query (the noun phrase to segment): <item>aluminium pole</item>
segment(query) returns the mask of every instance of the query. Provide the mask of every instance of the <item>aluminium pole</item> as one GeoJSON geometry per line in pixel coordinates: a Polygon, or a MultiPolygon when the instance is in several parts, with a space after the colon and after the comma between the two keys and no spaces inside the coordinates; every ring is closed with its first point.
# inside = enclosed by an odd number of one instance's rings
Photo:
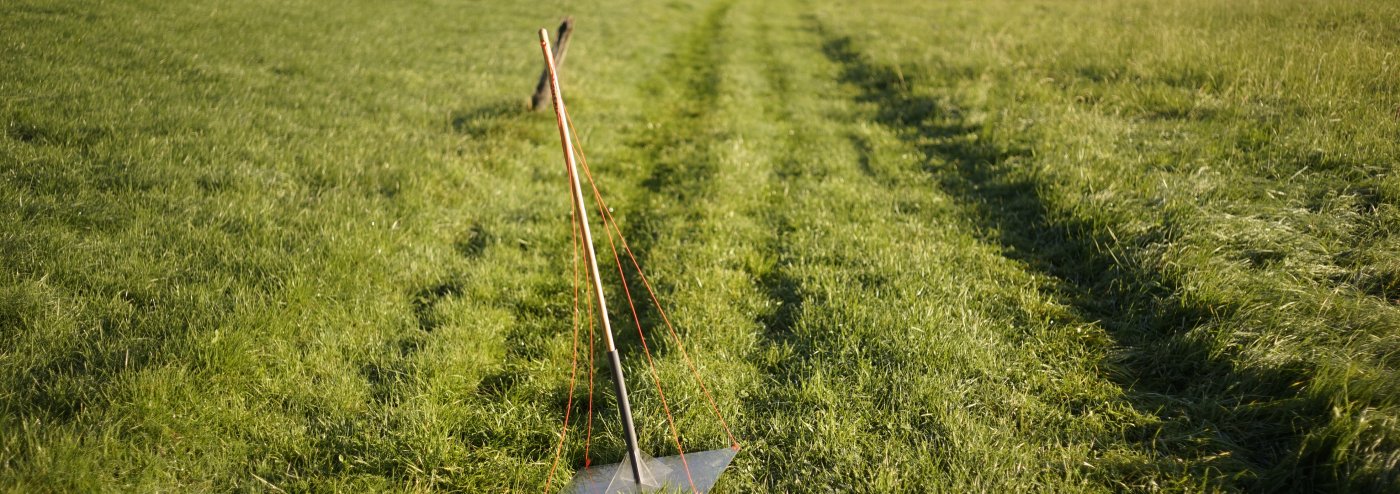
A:
{"type": "Polygon", "coordinates": [[[547,29],[542,29],[538,32],[549,75],[549,83],[567,169],[571,182],[573,205],[578,211],[588,267],[594,283],[594,291],[600,310],[600,315],[605,337],[610,368],[613,375],[633,478],[637,484],[642,484],[640,457],[632,415],[619,356],[613,338],[594,248],[568,124],[552,51],[549,44],[549,34],[547,29]]]}

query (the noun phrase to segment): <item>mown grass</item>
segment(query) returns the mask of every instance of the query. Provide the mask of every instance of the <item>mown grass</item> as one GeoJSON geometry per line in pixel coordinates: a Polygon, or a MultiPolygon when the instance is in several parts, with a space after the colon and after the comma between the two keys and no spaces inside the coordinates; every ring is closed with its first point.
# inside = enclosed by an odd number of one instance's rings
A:
{"type": "Polygon", "coordinates": [[[1099,321],[1121,346],[1114,365],[1135,406],[1165,420],[1144,430],[1154,449],[1179,461],[1183,471],[1228,486],[1264,489],[1396,486],[1396,319],[1394,287],[1396,113],[1390,40],[1378,23],[1397,14],[1392,8],[1340,3],[1283,6],[1187,4],[1165,6],[1128,3],[1107,8],[1032,4],[996,5],[1004,15],[995,19],[970,8],[941,6],[916,14],[895,9],[863,19],[894,35],[868,37],[869,26],[849,28],[860,41],[837,37],[829,52],[851,63],[847,76],[884,110],[880,116],[922,149],[942,187],[976,206],[973,215],[992,227],[987,236],[1033,268],[1060,279],[1064,295],[1084,317],[1099,321]],[[920,46],[899,20],[940,18],[934,39],[920,46]],[[1076,18],[1074,24],[1046,25],[1045,18],[1076,18]],[[865,53],[852,52],[850,44],[864,44],[865,53]]]}
{"type": "MultiPolygon", "coordinates": [[[[0,7],[0,417],[0,485],[12,491],[369,490],[539,491],[544,486],[569,390],[570,314],[568,199],[551,116],[522,110],[540,65],[533,31],[567,12],[579,21],[563,83],[599,183],[744,448],[718,487],[727,492],[1400,490],[1400,343],[1397,143],[1396,7],[1380,2],[1315,2],[1280,5],[1125,1],[877,3],[844,6],[783,2],[699,1],[649,5],[605,1],[547,6],[269,2],[205,4],[16,2],[0,7]]],[[[644,449],[661,456],[674,449],[614,276],[609,292],[644,449]]],[[[672,343],[648,336],[688,449],[728,445],[672,343]]],[[[593,461],[614,462],[623,452],[610,386],[598,386],[593,461]]],[[[584,465],[582,441],[566,443],[562,476],[584,465]]],[[[588,392],[575,391],[576,417],[588,392]]]]}

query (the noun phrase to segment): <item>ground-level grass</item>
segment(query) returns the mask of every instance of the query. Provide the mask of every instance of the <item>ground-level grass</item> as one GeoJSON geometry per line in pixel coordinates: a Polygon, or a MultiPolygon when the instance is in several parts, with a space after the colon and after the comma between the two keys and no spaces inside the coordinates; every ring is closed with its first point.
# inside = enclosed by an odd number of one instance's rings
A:
{"type": "MultiPolygon", "coordinates": [[[[579,21],[563,77],[581,138],[603,190],[743,448],[718,488],[727,492],[808,491],[1400,490],[1400,195],[1396,7],[1385,3],[1121,2],[866,2],[856,5],[720,1],[539,5],[276,2],[105,3],[13,2],[0,7],[0,461],[0,485],[14,491],[367,490],[541,491],[568,399],[571,343],[568,191],[550,115],[522,111],[540,65],[533,31],[567,12],[579,21]]],[[[647,338],[688,449],[728,445],[672,342],[647,338]]],[[[675,452],[634,331],[618,331],[643,446],[656,456],[675,452]]],[[[593,461],[614,462],[623,450],[607,385],[597,387],[593,461]]],[[[561,476],[584,465],[583,443],[566,442],[561,476]]],[[[618,329],[631,328],[630,315],[615,301],[618,329]]]]}

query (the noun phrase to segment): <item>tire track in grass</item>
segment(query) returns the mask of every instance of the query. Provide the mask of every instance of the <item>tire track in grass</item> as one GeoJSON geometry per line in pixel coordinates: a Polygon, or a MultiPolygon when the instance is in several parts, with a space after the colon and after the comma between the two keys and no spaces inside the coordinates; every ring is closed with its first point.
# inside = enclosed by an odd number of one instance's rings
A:
{"type": "Polygon", "coordinates": [[[752,434],[764,438],[751,450],[758,463],[754,479],[774,490],[833,489],[849,491],[886,491],[911,488],[927,480],[944,460],[935,452],[949,448],[952,434],[937,408],[949,402],[925,392],[942,377],[926,368],[927,351],[918,334],[888,323],[911,317],[898,294],[911,281],[890,270],[890,263],[917,261],[898,251],[925,249],[947,240],[920,238],[921,226],[901,222],[902,212],[892,201],[938,209],[926,193],[912,196],[873,173],[869,159],[850,138],[849,111],[840,88],[832,84],[834,68],[814,47],[819,44],[795,13],[764,10],[755,15],[773,21],[760,27],[758,49],[769,91],[765,110],[774,126],[768,159],[773,162],[767,221],[774,235],[769,245],[769,263],[753,274],[771,301],[762,321],[765,327],[755,359],[766,374],[764,396],[753,396],[745,403],[752,434]]]}
{"type": "Polygon", "coordinates": [[[804,316],[811,301],[799,274],[793,272],[804,253],[793,245],[795,236],[804,234],[792,216],[803,214],[799,197],[812,193],[812,155],[799,156],[804,140],[813,138],[809,131],[795,126],[793,106],[805,96],[793,93],[807,88],[794,88],[794,77],[807,76],[779,55],[779,42],[792,43],[791,30],[778,28],[787,12],[777,13],[770,8],[750,15],[763,19],[755,31],[753,54],[765,87],[760,99],[765,121],[770,123],[762,140],[771,145],[763,159],[770,163],[770,182],[762,217],[769,231],[762,264],[750,269],[750,275],[767,300],[758,320],[763,329],[752,359],[758,363],[764,375],[761,389],[744,401],[747,422],[741,426],[754,440],[747,452],[756,464],[746,469],[746,480],[774,489],[803,485],[802,477],[820,477],[819,470],[844,471],[835,455],[821,454],[816,465],[811,463],[810,441],[817,429],[793,429],[783,417],[801,417],[808,419],[831,412],[800,393],[804,383],[821,382],[822,377],[812,360],[822,349],[822,343],[803,332],[804,316]]]}
{"type": "MultiPolygon", "coordinates": [[[[679,43],[655,78],[645,82],[646,92],[663,105],[648,114],[641,130],[628,138],[629,151],[615,160],[638,166],[640,178],[632,179],[644,192],[639,199],[616,187],[602,192],[617,205],[630,203],[622,227],[639,262],[645,267],[660,233],[680,229],[686,224],[703,220],[706,212],[701,204],[715,194],[720,155],[717,143],[727,139],[718,116],[725,57],[726,20],[733,2],[718,2],[707,9],[696,26],[679,43]]],[[[647,323],[660,322],[650,307],[639,307],[647,323]]],[[[603,185],[620,180],[598,177],[603,185]]],[[[610,251],[600,250],[600,256],[611,255],[610,251]]]]}
{"type": "MultiPolygon", "coordinates": [[[[750,273],[769,301],[759,320],[764,328],[753,357],[764,374],[763,390],[745,400],[746,432],[755,437],[746,479],[774,490],[837,489],[847,491],[886,491],[903,488],[932,457],[949,433],[928,407],[935,404],[915,390],[925,377],[918,343],[873,322],[884,317],[901,317],[906,310],[880,302],[881,294],[900,291],[900,278],[880,262],[895,256],[879,237],[908,235],[886,206],[900,192],[870,177],[859,148],[847,144],[846,107],[830,76],[833,67],[821,60],[816,41],[793,12],[764,7],[750,15],[763,19],[755,32],[755,61],[764,79],[763,120],[770,122],[765,159],[771,163],[764,218],[770,232],[763,263],[750,273]]],[[[916,249],[923,243],[912,239],[901,246],[916,249]]],[[[926,196],[903,201],[926,202],[926,196]]]]}
{"type": "Polygon", "coordinates": [[[1042,185],[1014,171],[1027,157],[1016,150],[1003,150],[975,139],[981,128],[966,121],[956,102],[908,92],[909,79],[890,68],[871,64],[849,38],[831,34],[820,28],[827,58],[842,65],[841,80],[861,88],[860,100],[876,106],[876,120],[917,150],[944,191],[970,207],[974,218],[993,227],[983,237],[1004,247],[1008,255],[1059,281],[1057,291],[1083,320],[1098,320],[1126,351],[1113,365],[1134,406],[1161,419],[1129,432],[1126,439],[1155,454],[1178,460],[1125,465],[1126,482],[1149,482],[1166,474],[1182,482],[1205,482],[1217,486],[1276,488],[1283,482],[1294,485],[1329,485],[1334,474],[1325,463],[1294,456],[1310,431],[1326,426],[1328,400],[1298,393],[1290,384],[1308,380],[1306,369],[1237,368],[1228,349],[1218,348],[1210,335],[1239,309],[1227,302],[1182,299],[1179,288],[1161,274],[1101,248],[1114,242],[1097,236],[1102,227],[1055,216],[1040,193],[1042,185]]]}
{"type": "Polygon", "coordinates": [[[763,328],[752,358],[764,375],[760,388],[744,402],[746,422],[741,426],[753,439],[747,452],[753,459],[741,468],[741,482],[757,483],[771,489],[813,488],[819,485],[835,489],[851,489],[869,480],[852,474],[863,460],[849,453],[858,447],[838,448],[821,440],[837,431],[849,431],[851,427],[834,424],[833,420],[857,424],[861,421],[851,407],[834,406],[819,395],[843,384],[822,354],[843,351],[841,337],[826,333],[811,316],[824,310],[818,306],[834,302],[811,292],[801,271],[813,263],[803,260],[822,253],[809,251],[803,237],[824,234],[802,218],[821,206],[822,180],[837,173],[821,154],[830,140],[821,129],[803,128],[795,113],[811,110],[810,92],[813,76],[778,55],[792,53],[778,45],[794,43],[793,32],[781,19],[789,15],[766,7],[746,12],[747,16],[761,20],[746,33],[753,41],[744,65],[753,67],[760,84],[751,104],[761,109],[755,120],[767,123],[754,141],[761,161],[767,164],[767,188],[762,204],[753,208],[768,228],[760,264],[749,267],[749,275],[767,300],[757,320],[763,328]],[[808,422],[806,428],[794,428],[792,420],[808,422]]]}
{"type": "Polygon", "coordinates": [[[762,153],[770,175],[763,218],[770,231],[762,262],[749,272],[769,302],[758,320],[764,327],[752,357],[762,375],[761,390],[745,399],[745,435],[753,438],[739,481],[781,491],[823,489],[882,492],[904,490],[1100,489],[1118,484],[1118,478],[1083,472],[1082,465],[1112,455],[1141,454],[1113,441],[1113,429],[1145,418],[1122,401],[1120,388],[1098,374],[1099,358],[1093,332],[1083,341],[1063,337],[1044,318],[1076,319],[1046,297],[1002,284],[1036,286],[1038,277],[998,255],[996,243],[977,240],[963,206],[948,200],[949,193],[929,188],[928,176],[912,158],[902,161],[891,154],[912,148],[895,131],[864,121],[868,105],[878,113],[889,109],[862,98],[863,88],[841,80],[849,65],[829,56],[829,38],[787,4],[787,10],[766,6],[746,14],[762,18],[748,65],[760,67],[767,91],[760,97],[766,123],[762,153]],[[1049,362],[1034,357],[1042,351],[1057,359],[1049,362]]]}

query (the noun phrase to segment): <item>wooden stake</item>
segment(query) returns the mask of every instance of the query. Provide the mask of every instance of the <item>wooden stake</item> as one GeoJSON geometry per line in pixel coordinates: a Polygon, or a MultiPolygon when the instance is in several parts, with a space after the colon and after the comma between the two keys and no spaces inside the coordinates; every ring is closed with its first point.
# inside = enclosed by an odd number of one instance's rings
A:
{"type": "Polygon", "coordinates": [[[609,363],[613,376],[626,443],[634,481],[638,484],[642,483],[640,450],[637,444],[635,429],[619,356],[614,342],[604,294],[589,225],[586,208],[564,104],[557,75],[557,68],[549,43],[548,29],[540,29],[539,34],[542,51],[546,62],[546,74],[555,113],[571,188],[573,203],[578,212],[588,268],[594,283],[594,293],[599,306],[600,317],[605,337],[609,363]]]}
{"type": "MultiPolygon", "coordinates": [[[[556,65],[555,70],[563,63],[571,33],[573,21],[571,16],[564,18],[558,29],[553,56],[556,65]]],[[[540,111],[548,104],[550,91],[549,87],[550,71],[549,67],[544,68],[531,99],[531,111],[540,111]]]]}
{"type": "Polygon", "coordinates": [[[591,234],[591,230],[571,136],[571,130],[568,126],[565,107],[557,77],[557,66],[549,48],[548,31],[541,28],[540,33],[542,48],[546,62],[546,82],[551,94],[567,170],[570,180],[572,199],[574,206],[578,211],[588,268],[594,283],[596,301],[599,305],[607,350],[616,350],[607,313],[607,307],[591,234]]]}

